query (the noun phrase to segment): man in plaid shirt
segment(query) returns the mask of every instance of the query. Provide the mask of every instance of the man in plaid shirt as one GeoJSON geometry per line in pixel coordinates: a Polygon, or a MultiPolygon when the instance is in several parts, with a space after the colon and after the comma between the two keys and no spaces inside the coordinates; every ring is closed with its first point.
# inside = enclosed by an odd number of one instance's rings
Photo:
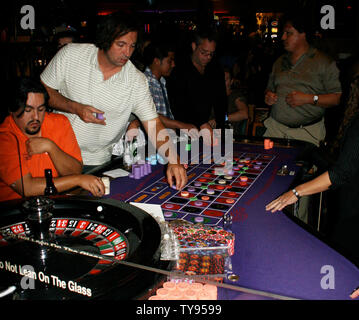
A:
{"type": "MultiPolygon", "coordinates": [[[[175,129],[180,129],[193,130],[189,132],[192,137],[198,137],[198,130],[193,124],[187,123],[181,121],[175,120],[170,107],[167,93],[165,77],[168,77],[171,73],[175,65],[175,52],[168,44],[151,42],[144,50],[144,55],[146,66],[144,73],[148,80],[149,88],[160,119],[166,128],[175,129]]],[[[138,120],[135,120],[130,124],[129,129],[138,128],[140,124],[138,120]]]]}

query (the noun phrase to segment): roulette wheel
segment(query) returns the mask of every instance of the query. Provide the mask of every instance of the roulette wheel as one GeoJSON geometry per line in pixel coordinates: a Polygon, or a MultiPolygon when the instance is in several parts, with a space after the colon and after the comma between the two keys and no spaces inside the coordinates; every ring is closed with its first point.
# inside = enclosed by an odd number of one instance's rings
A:
{"type": "Polygon", "coordinates": [[[7,298],[36,300],[101,299],[145,299],[150,293],[163,279],[163,275],[150,271],[151,267],[169,271],[172,267],[170,261],[160,260],[161,229],[156,220],[143,210],[116,200],[85,197],[55,196],[51,197],[39,197],[10,201],[2,203],[0,226],[0,291],[12,287],[15,291],[7,298]],[[150,268],[137,268],[126,262],[150,268]]]}

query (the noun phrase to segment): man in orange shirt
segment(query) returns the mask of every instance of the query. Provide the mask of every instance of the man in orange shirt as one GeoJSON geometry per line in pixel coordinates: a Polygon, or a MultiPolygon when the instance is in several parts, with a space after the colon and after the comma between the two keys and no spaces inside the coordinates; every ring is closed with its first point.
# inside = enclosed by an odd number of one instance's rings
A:
{"type": "Polygon", "coordinates": [[[48,94],[41,82],[30,78],[22,78],[12,89],[16,91],[11,94],[12,101],[9,108],[10,113],[0,125],[0,201],[4,201],[19,198],[44,194],[46,184],[44,169],[52,169],[55,187],[60,192],[79,186],[89,191],[95,196],[102,196],[106,190],[100,178],[90,175],[82,175],[82,161],[81,152],[69,121],[64,115],[46,112],[46,103],[48,99],[48,94]]]}

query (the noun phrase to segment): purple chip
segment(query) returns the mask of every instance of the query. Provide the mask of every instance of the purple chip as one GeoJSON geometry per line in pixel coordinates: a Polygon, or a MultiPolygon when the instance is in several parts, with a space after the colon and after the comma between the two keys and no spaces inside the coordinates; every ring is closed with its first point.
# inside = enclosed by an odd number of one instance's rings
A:
{"type": "Polygon", "coordinates": [[[103,113],[96,113],[96,118],[100,120],[103,120],[104,118],[104,117],[103,113]]]}
{"type": "Polygon", "coordinates": [[[195,222],[198,222],[199,223],[204,221],[204,218],[199,216],[200,217],[196,217],[194,218],[195,222]]]}
{"type": "Polygon", "coordinates": [[[142,178],[145,174],[145,169],[143,165],[141,164],[138,165],[140,169],[140,174],[142,178]]]}
{"type": "Polygon", "coordinates": [[[144,175],[148,175],[149,173],[147,164],[141,164],[141,165],[143,168],[143,173],[144,175]]]}
{"type": "Polygon", "coordinates": [[[151,164],[147,162],[145,165],[147,168],[147,170],[148,174],[152,172],[151,164]]]}
{"type": "Polygon", "coordinates": [[[141,179],[142,177],[141,172],[141,168],[137,166],[136,165],[133,169],[133,174],[135,179],[141,179]]]}

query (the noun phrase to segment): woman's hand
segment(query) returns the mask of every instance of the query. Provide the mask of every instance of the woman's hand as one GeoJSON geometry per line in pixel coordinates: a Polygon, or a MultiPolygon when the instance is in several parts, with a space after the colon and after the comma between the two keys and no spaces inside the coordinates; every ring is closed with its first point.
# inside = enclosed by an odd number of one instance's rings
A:
{"type": "Polygon", "coordinates": [[[279,210],[281,210],[285,207],[296,202],[298,199],[295,194],[291,191],[288,191],[279,197],[268,204],[266,206],[266,210],[268,211],[275,212],[279,210]]]}

